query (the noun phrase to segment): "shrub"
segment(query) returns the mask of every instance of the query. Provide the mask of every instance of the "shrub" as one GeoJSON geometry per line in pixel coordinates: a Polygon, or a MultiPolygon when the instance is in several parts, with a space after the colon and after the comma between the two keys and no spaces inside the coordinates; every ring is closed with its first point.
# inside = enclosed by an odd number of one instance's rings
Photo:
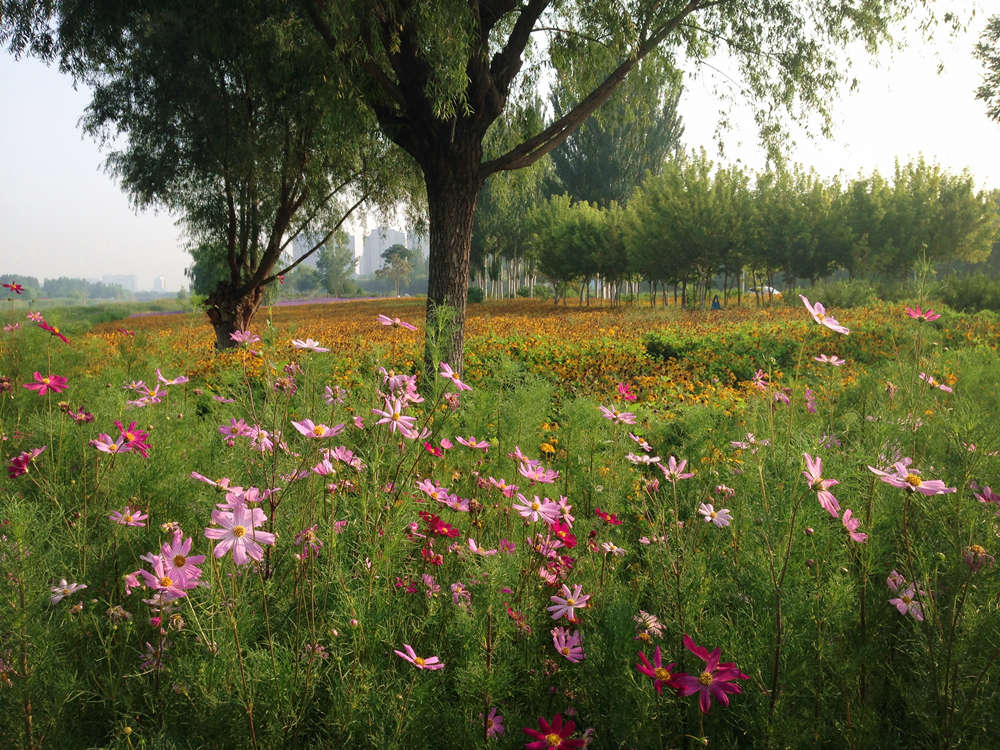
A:
{"type": "Polygon", "coordinates": [[[485,297],[484,292],[480,287],[469,287],[467,294],[467,303],[482,303],[485,297]]]}

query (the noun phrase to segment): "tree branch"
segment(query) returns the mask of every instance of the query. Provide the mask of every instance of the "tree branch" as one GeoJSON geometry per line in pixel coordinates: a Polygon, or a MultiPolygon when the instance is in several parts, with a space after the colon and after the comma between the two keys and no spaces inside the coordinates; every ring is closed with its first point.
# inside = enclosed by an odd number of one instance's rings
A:
{"type": "Polygon", "coordinates": [[[511,84],[521,67],[521,57],[536,22],[546,8],[550,4],[550,0],[531,0],[523,7],[503,49],[494,55],[490,67],[493,84],[505,100],[511,84]]]}
{"type": "Polygon", "coordinates": [[[671,33],[677,29],[685,18],[697,10],[717,4],[725,0],[712,0],[708,3],[701,0],[691,0],[675,15],[664,23],[634,49],[630,55],[596,88],[567,113],[541,132],[512,149],[503,155],[480,166],[480,177],[484,179],[497,171],[517,169],[528,166],[564,142],[577,127],[611,96],[634,66],[671,33]]]}
{"type": "Polygon", "coordinates": [[[368,193],[365,193],[356,203],[351,206],[338,222],[318,243],[288,266],[282,270],[269,276],[260,282],[259,286],[263,286],[274,281],[279,276],[286,274],[297,266],[304,260],[325,244],[342,225],[358,206],[368,198],[368,193]]]}

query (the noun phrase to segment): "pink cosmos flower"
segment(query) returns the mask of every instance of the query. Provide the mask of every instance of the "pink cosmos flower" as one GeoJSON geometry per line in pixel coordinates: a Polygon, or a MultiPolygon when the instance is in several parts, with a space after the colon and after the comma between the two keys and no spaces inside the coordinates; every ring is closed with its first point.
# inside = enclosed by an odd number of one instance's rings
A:
{"type": "Polygon", "coordinates": [[[307,350],[320,353],[329,352],[331,349],[320,346],[319,342],[309,338],[304,340],[298,339],[294,339],[290,342],[294,348],[302,350],[307,350]]]}
{"type": "Polygon", "coordinates": [[[922,322],[927,322],[935,320],[941,317],[940,314],[936,313],[930,308],[925,311],[921,311],[921,307],[917,306],[915,308],[905,307],[905,311],[908,316],[922,322]]]}
{"type": "Polygon", "coordinates": [[[383,325],[401,327],[413,331],[418,330],[416,326],[406,322],[397,317],[393,317],[391,318],[383,314],[379,314],[377,317],[377,322],[383,325]]]}
{"type": "Polygon", "coordinates": [[[118,428],[120,432],[120,443],[128,446],[131,451],[135,451],[147,459],[151,445],[148,444],[148,433],[139,429],[136,422],[132,421],[128,427],[124,427],[120,421],[116,421],[115,424],[118,428]]]}
{"type": "Polygon", "coordinates": [[[922,596],[926,593],[917,589],[912,585],[910,585],[897,597],[889,600],[889,603],[896,607],[900,614],[904,615],[908,614],[918,621],[923,621],[924,617],[921,603],[917,599],[918,595],[922,596]]]}
{"type": "Polygon", "coordinates": [[[192,588],[202,575],[202,570],[197,566],[203,563],[205,559],[205,555],[189,555],[194,541],[192,537],[184,537],[182,532],[178,527],[174,532],[172,540],[161,545],[161,555],[165,564],[165,570],[170,571],[175,575],[180,576],[190,583],[192,588]]]}
{"type": "Polygon", "coordinates": [[[168,386],[178,385],[189,382],[190,379],[184,375],[180,375],[173,379],[168,379],[162,375],[160,368],[156,368],[155,372],[159,383],[168,386]]]}
{"type": "Polygon", "coordinates": [[[4,325],[3,330],[6,332],[12,332],[17,330],[21,328],[21,323],[12,323],[4,325]]]}
{"type": "Polygon", "coordinates": [[[651,445],[645,439],[630,432],[629,435],[630,439],[636,442],[643,451],[649,453],[653,450],[651,445]]]}
{"type": "Polygon", "coordinates": [[[886,582],[888,587],[893,591],[897,591],[902,586],[906,586],[906,580],[897,570],[893,569],[887,578],[886,582]]]}
{"type": "Polygon", "coordinates": [[[828,364],[839,367],[845,364],[846,360],[837,358],[835,355],[822,354],[812,359],[817,362],[823,364],[828,364]]]}
{"type": "Polygon", "coordinates": [[[835,518],[839,518],[840,505],[834,495],[828,491],[830,487],[838,485],[840,481],[831,479],[823,479],[821,475],[822,471],[822,459],[818,457],[814,459],[808,454],[804,452],[803,456],[806,462],[806,470],[801,473],[806,479],[811,489],[817,492],[817,498],[822,508],[835,518]]]}
{"type": "MultiPolygon", "coordinates": [[[[671,663],[664,667],[662,663],[661,649],[657,645],[654,652],[652,665],[643,652],[639,651],[640,664],[636,664],[637,671],[652,678],[654,687],[658,694],[662,694],[662,689],[664,685],[671,688],[677,688],[673,671],[677,663],[671,663]]],[[[651,632],[653,629],[645,628],[651,632]]]]}
{"type": "Polygon", "coordinates": [[[980,503],[1000,505],[1000,494],[993,491],[990,486],[985,486],[980,489],[980,491],[973,494],[980,503]]]}
{"type": "Polygon", "coordinates": [[[42,453],[46,449],[46,445],[29,451],[24,451],[9,460],[8,471],[9,478],[12,479],[28,473],[28,467],[32,460],[42,453]]]}
{"type": "Polygon", "coordinates": [[[867,468],[873,473],[880,477],[882,481],[895,487],[929,496],[956,492],[957,488],[950,488],[946,486],[943,480],[926,480],[921,477],[921,472],[910,467],[911,459],[906,458],[894,464],[891,472],[883,471],[869,465],[867,468]]]}
{"type": "Polygon", "coordinates": [[[627,424],[631,425],[636,423],[636,414],[629,412],[619,412],[615,406],[607,407],[601,405],[600,409],[604,417],[617,424],[627,424]]]}
{"type": "Polygon", "coordinates": [[[33,374],[36,382],[23,384],[24,388],[35,391],[40,395],[43,395],[49,391],[60,393],[67,389],[67,378],[62,376],[51,374],[43,376],[37,370],[33,374]]]}
{"type": "Polygon", "coordinates": [[[575,584],[572,592],[566,584],[562,584],[560,591],[562,596],[551,595],[550,599],[554,604],[546,608],[551,614],[552,619],[557,620],[564,617],[572,623],[577,621],[575,610],[584,607],[590,599],[590,595],[582,595],[582,585],[575,584]]]}
{"type": "Polygon", "coordinates": [[[711,523],[720,528],[729,526],[732,520],[730,509],[723,509],[715,510],[713,504],[708,504],[702,503],[699,507],[698,512],[704,517],[705,521],[711,523]]]}
{"type": "Polygon", "coordinates": [[[394,650],[394,653],[414,665],[419,669],[436,670],[444,668],[444,663],[440,662],[438,656],[433,656],[425,658],[417,656],[413,648],[408,644],[403,644],[405,652],[394,650]]]}
{"type": "Polygon", "coordinates": [[[866,533],[858,532],[857,530],[860,524],[859,520],[852,517],[853,513],[851,509],[846,509],[841,520],[845,529],[848,533],[851,540],[857,543],[866,543],[868,536],[866,533]]]}
{"type": "Polygon", "coordinates": [[[556,627],[550,631],[553,638],[553,644],[558,653],[567,659],[570,663],[579,663],[585,659],[584,650],[582,644],[582,634],[578,631],[570,632],[568,628],[556,627]]]}
{"type": "Polygon", "coordinates": [[[27,319],[33,322],[38,323],[44,322],[44,318],[40,312],[29,312],[26,316],[27,319]]]}
{"type": "Polygon", "coordinates": [[[545,468],[541,463],[535,460],[528,460],[521,463],[518,469],[520,474],[535,483],[545,483],[550,484],[555,482],[559,477],[558,471],[545,468]]]}
{"type": "Polygon", "coordinates": [[[952,388],[937,381],[932,377],[923,372],[919,372],[919,379],[925,382],[929,385],[933,387],[949,393],[954,393],[952,388]]]}
{"type": "Polygon", "coordinates": [[[399,400],[385,398],[385,411],[372,408],[372,413],[381,417],[375,424],[388,424],[390,432],[398,432],[406,438],[415,439],[418,435],[415,425],[417,418],[401,414],[405,406],[399,400]]]}
{"type": "Polygon", "coordinates": [[[551,725],[543,716],[538,719],[540,730],[536,730],[532,728],[522,728],[523,732],[537,740],[525,744],[525,750],[575,750],[585,746],[586,741],[582,739],[568,739],[577,726],[572,720],[564,724],[561,714],[557,714],[553,719],[551,725]]]}
{"type": "Polygon", "coordinates": [[[499,479],[489,476],[487,481],[490,485],[499,490],[500,490],[503,495],[508,498],[512,498],[519,488],[515,485],[508,484],[503,478],[499,479]]]}
{"type": "Polygon", "coordinates": [[[651,456],[647,454],[639,454],[629,453],[624,457],[631,463],[641,465],[650,465],[659,463],[663,460],[658,456],[651,456]]]}
{"type": "Polygon", "coordinates": [[[768,377],[764,371],[758,368],[755,372],[751,382],[756,389],[762,392],[766,391],[769,386],[768,377]]]}
{"type": "Polygon", "coordinates": [[[499,553],[497,549],[486,549],[480,548],[474,539],[470,537],[467,541],[469,550],[474,554],[482,556],[493,556],[499,553]]]}
{"type": "Polygon", "coordinates": [[[517,493],[517,497],[521,504],[515,502],[512,507],[518,511],[521,516],[532,522],[536,522],[540,519],[549,524],[553,524],[559,519],[560,513],[558,504],[547,498],[540,498],[536,494],[530,502],[522,493],[517,493]]]}
{"type": "Polygon", "coordinates": [[[637,401],[637,396],[630,385],[624,382],[619,382],[617,385],[617,392],[624,400],[631,403],[637,401]]]}
{"type": "Polygon", "coordinates": [[[705,647],[696,645],[690,637],[685,634],[683,640],[685,647],[694,654],[706,662],[705,668],[698,676],[681,674],[675,676],[675,686],[680,696],[688,696],[699,692],[699,707],[704,714],[709,712],[712,697],[724,705],[729,703],[728,695],[742,693],[741,687],[733,681],[737,679],[749,679],[749,675],[744,674],[738,670],[733,662],[719,663],[721,651],[718,647],[710,653],[705,647]]]}
{"type": "Polygon", "coordinates": [[[460,391],[471,391],[472,387],[463,382],[460,378],[458,373],[453,370],[448,363],[442,362],[440,364],[441,370],[439,374],[443,378],[451,380],[460,391]]]}
{"type": "Polygon", "coordinates": [[[809,388],[807,386],[804,390],[804,399],[808,413],[817,414],[817,409],[815,403],[815,393],[809,388]]]}
{"type": "Polygon", "coordinates": [[[208,539],[220,540],[212,552],[218,559],[232,549],[234,562],[238,565],[246,565],[250,559],[260,561],[263,556],[262,544],[275,545],[275,534],[256,529],[266,521],[266,516],[260,508],[249,508],[238,502],[231,511],[213,510],[211,515],[213,523],[220,528],[209,527],[204,530],[204,534],[208,539]]]}
{"type": "Polygon", "coordinates": [[[456,441],[460,444],[473,449],[478,449],[487,452],[490,446],[490,442],[483,440],[484,441],[477,440],[473,435],[466,438],[460,436],[456,436],[456,441]]]}
{"type": "Polygon", "coordinates": [[[679,462],[673,455],[671,455],[666,466],[659,464],[659,467],[668,481],[675,484],[678,480],[690,478],[694,476],[694,472],[683,472],[687,464],[686,458],[679,462]]]}
{"type": "Polygon", "coordinates": [[[816,322],[829,328],[834,331],[845,335],[849,334],[849,329],[839,324],[837,320],[827,314],[824,306],[820,303],[811,304],[807,298],[803,295],[799,295],[804,304],[816,322]]]}
{"type": "Polygon", "coordinates": [[[240,345],[247,345],[259,342],[261,340],[259,336],[248,330],[240,330],[230,333],[230,339],[240,345]]]}
{"type": "Polygon", "coordinates": [[[58,604],[62,599],[80,590],[87,588],[87,584],[68,583],[66,579],[62,578],[57,586],[51,587],[52,596],[50,598],[50,603],[54,605],[58,604]]]}
{"type": "Polygon", "coordinates": [[[187,596],[187,591],[198,586],[197,579],[190,579],[180,570],[174,568],[167,559],[157,553],[149,553],[140,557],[151,565],[152,572],[143,569],[136,571],[143,579],[147,587],[155,591],[154,598],[156,604],[161,606],[166,603],[187,596]]]}
{"type": "Polygon", "coordinates": [[[109,517],[111,521],[122,525],[134,527],[145,527],[148,515],[127,505],[122,511],[113,511],[109,517]]]}
{"type": "MultiPolygon", "coordinates": [[[[504,717],[498,714],[496,707],[492,707],[484,719],[485,735],[487,740],[504,733],[504,727],[503,725],[504,717]]],[[[483,718],[481,714],[479,718],[483,718]]]]}
{"type": "Polygon", "coordinates": [[[345,424],[340,424],[336,425],[332,428],[323,424],[315,424],[309,419],[305,419],[299,422],[292,421],[292,425],[302,434],[309,438],[313,439],[330,438],[335,436],[345,429],[345,424]]]}

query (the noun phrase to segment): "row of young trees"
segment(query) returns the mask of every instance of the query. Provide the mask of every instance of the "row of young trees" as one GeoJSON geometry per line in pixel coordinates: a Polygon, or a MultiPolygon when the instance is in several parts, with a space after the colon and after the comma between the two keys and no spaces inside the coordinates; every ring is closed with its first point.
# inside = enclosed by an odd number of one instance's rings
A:
{"type": "Polygon", "coordinates": [[[615,301],[625,286],[640,277],[654,290],[659,286],[679,286],[685,301],[701,302],[719,276],[726,291],[742,276],[750,287],[772,286],[777,273],[788,286],[799,280],[813,282],[841,269],[852,277],[888,277],[907,274],[917,261],[981,263],[988,258],[1000,231],[1000,192],[978,190],[969,174],[952,175],[922,160],[899,166],[888,180],[877,172],[851,181],[827,180],[800,168],[752,175],[739,167],[716,168],[703,152],[665,162],[659,175],[648,176],[624,207],[613,201],[605,207],[562,194],[540,202],[527,216],[522,262],[551,281],[559,297],[576,285],[582,301],[592,287],[615,301]]]}

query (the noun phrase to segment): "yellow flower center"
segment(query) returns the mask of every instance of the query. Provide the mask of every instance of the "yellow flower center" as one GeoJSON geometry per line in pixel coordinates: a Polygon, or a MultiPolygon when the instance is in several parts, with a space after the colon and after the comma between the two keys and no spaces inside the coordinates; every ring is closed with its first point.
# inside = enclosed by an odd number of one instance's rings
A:
{"type": "Polygon", "coordinates": [[[554,732],[545,736],[545,741],[550,748],[558,748],[562,743],[562,737],[554,732]]]}
{"type": "Polygon", "coordinates": [[[921,486],[922,482],[921,478],[917,475],[913,474],[908,474],[905,478],[906,483],[907,483],[914,487],[918,487],[921,486]]]}
{"type": "Polygon", "coordinates": [[[397,421],[400,419],[401,415],[399,412],[394,412],[392,416],[393,421],[397,421]]]}
{"type": "Polygon", "coordinates": [[[713,520],[717,517],[718,513],[716,512],[718,511],[712,510],[710,514],[710,518],[713,520]]]}
{"type": "Polygon", "coordinates": [[[703,671],[698,678],[698,682],[702,685],[707,687],[712,685],[713,681],[713,677],[711,673],[707,671],[703,671]]]}
{"type": "Polygon", "coordinates": [[[316,425],[313,429],[313,434],[320,437],[325,434],[325,428],[321,425],[316,425]]]}
{"type": "Polygon", "coordinates": [[[136,440],[136,438],[134,434],[130,432],[125,432],[124,436],[128,442],[132,442],[136,440]]]}
{"type": "Polygon", "coordinates": [[[162,576],[159,580],[161,587],[166,588],[172,587],[173,583],[172,579],[168,576],[162,576]]]}
{"type": "Polygon", "coordinates": [[[112,443],[108,446],[110,452],[117,452],[118,448],[117,444],[113,443],[112,443]]]}
{"type": "Polygon", "coordinates": [[[238,525],[233,527],[233,533],[234,537],[239,538],[243,537],[246,533],[245,526],[238,525]]]}
{"type": "Polygon", "coordinates": [[[531,508],[536,511],[540,509],[540,503],[536,500],[534,500],[531,505],[531,508]]]}
{"type": "Polygon", "coordinates": [[[176,568],[182,568],[186,563],[186,556],[178,554],[173,558],[173,563],[176,568]]]}
{"type": "Polygon", "coordinates": [[[826,317],[823,313],[817,312],[815,314],[819,321],[821,322],[826,319],[824,318],[826,317]]]}
{"type": "Polygon", "coordinates": [[[566,646],[564,646],[564,647],[560,649],[560,653],[564,655],[564,656],[568,656],[570,653],[570,648],[566,646]]]}
{"type": "Polygon", "coordinates": [[[414,658],[414,663],[418,666],[423,667],[421,666],[425,666],[426,663],[424,658],[418,656],[414,658]]]}
{"type": "Polygon", "coordinates": [[[62,593],[65,597],[66,596],[70,595],[72,593],[70,589],[68,587],[62,589],[62,593]]]}
{"type": "Polygon", "coordinates": [[[670,672],[666,668],[662,667],[658,667],[654,669],[654,675],[656,680],[661,681],[669,681],[672,676],[670,672]]]}
{"type": "Polygon", "coordinates": [[[907,605],[913,601],[912,597],[905,593],[903,594],[902,594],[900,598],[904,604],[908,604],[907,605]]]}
{"type": "Polygon", "coordinates": [[[566,604],[568,607],[572,607],[576,606],[575,601],[575,600],[571,598],[567,598],[566,600],[566,604]]]}

